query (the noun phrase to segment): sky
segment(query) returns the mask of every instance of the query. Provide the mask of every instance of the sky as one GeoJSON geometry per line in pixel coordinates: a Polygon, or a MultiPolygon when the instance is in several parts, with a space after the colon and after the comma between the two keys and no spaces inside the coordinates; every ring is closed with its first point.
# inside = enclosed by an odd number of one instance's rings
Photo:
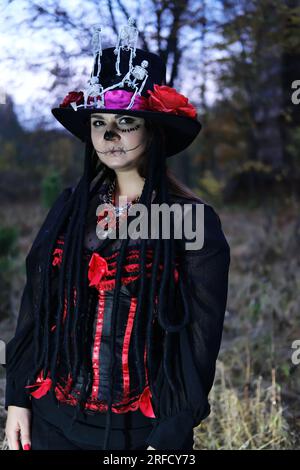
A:
{"type": "MultiPolygon", "coordinates": [[[[0,18],[10,17],[9,21],[0,21],[0,106],[5,106],[7,93],[13,97],[16,112],[21,116],[20,124],[27,129],[33,129],[39,121],[47,128],[59,128],[60,124],[55,119],[51,113],[51,108],[56,107],[65,95],[73,89],[82,89],[88,78],[91,70],[93,61],[91,47],[91,53],[78,59],[72,58],[68,61],[68,66],[77,72],[74,78],[54,92],[46,92],[45,87],[52,86],[54,79],[47,69],[55,66],[55,58],[50,61],[47,58],[47,53],[54,53],[57,44],[64,44],[68,53],[76,50],[78,46],[72,32],[66,32],[61,29],[52,30],[42,23],[37,31],[21,23],[25,19],[31,17],[28,8],[28,1],[22,0],[15,1],[0,0],[0,18]],[[29,70],[27,57],[31,61],[37,62],[40,66],[35,70],[29,70]],[[85,69],[85,75],[80,72],[85,69]],[[52,42],[55,36],[55,44],[52,42]],[[12,59],[8,59],[9,55],[12,59]]],[[[185,54],[183,64],[183,73],[181,79],[176,82],[175,89],[189,97],[191,102],[195,85],[195,80],[200,84],[199,78],[188,73],[190,54],[185,54]]],[[[61,0],[60,4],[64,7],[72,7],[72,11],[76,12],[75,16],[82,14],[82,3],[75,0],[61,0]]],[[[207,82],[208,90],[207,97],[208,105],[212,103],[216,96],[216,87],[212,78],[207,82]]],[[[91,38],[92,36],[92,26],[95,22],[94,13],[85,5],[85,19],[87,24],[91,24],[91,38]]],[[[138,19],[138,30],[145,30],[144,20],[147,16],[141,15],[138,19]]],[[[107,40],[111,39],[108,47],[115,44],[116,38],[108,34],[107,40]]],[[[192,53],[192,46],[188,45],[188,38],[184,37],[185,43],[192,53]]],[[[46,0],[42,2],[35,2],[41,5],[48,4],[46,0]]],[[[130,0],[126,0],[126,6],[130,5],[130,0]]],[[[104,38],[106,32],[104,24],[104,38]]]]}

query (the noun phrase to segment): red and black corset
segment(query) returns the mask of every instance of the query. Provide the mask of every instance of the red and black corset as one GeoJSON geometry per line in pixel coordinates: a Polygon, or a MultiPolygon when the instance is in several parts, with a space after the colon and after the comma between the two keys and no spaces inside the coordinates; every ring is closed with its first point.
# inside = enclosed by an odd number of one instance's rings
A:
{"type": "MultiPolygon", "coordinates": [[[[123,413],[140,408],[141,412],[146,416],[155,418],[151,402],[151,393],[148,382],[146,343],[144,348],[145,386],[142,394],[138,393],[137,372],[135,358],[129,347],[132,337],[137,304],[137,288],[139,251],[133,248],[128,248],[121,279],[121,285],[118,311],[116,317],[115,357],[116,371],[113,398],[112,412],[123,413]]],[[[84,257],[89,267],[88,271],[89,289],[97,289],[97,303],[93,327],[93,341],[91,346],[92,368],[92,388],[90,396],[86,400],[85,409],[93,411],[107,411],[109,375],[110,344],[112,331],[111,316],[117,266],[118,251],[106,256],[102,256],[85,248],[84,257]]],[[[62,375],[55,388],[55,393],[58,400],[71,405],[77,405],[82,376],[81,373],[74,384],[70,375],[66,376],[62,375]]],[[[49,376],[42,381],[42,370],[37,378],[36,383],[28,387],[39,387],[30,394],[35,398],[39,398],[48,392],[51,387],[51,380],[49,376]]],[[[62,234],[58,239],[53,254],[52,264],[54,270],[59,269],[62,261],[64,238],[62,234]]],[[[153,251],[149,248],[146,255],[146,273],[150,278],[153,255],[153,251]]],[[[63,320],[64,322],[66,317],[66,298],[63,320]]],[[[73,302],[76,302],[76,293],[74,288],[73,302]]],[[[178,273],[176,269],[174,273],[176,281],[178,278],[178,273]]],[[[51,331],[55,331],[56,325],[52,324],[51,331]]],[[[159,277],[163,268],[160,264],[159,277]]],[[[156,323],[155,315],[152,323],[156,323]]]]}

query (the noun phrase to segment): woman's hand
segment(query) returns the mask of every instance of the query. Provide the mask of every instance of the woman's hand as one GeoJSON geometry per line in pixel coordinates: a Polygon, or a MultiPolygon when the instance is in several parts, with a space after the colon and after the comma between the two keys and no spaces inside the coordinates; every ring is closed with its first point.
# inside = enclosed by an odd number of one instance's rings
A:
{"type": "Polygon", "coordinates": [[[8,441],[9,450],[20,450],[20,445],[19,441],[21,440],[22,448],[25,450],[30,450],[31,444],[30,428],[31,416],[31,409],[15,406],[9,405],[8,410],[5,431],[6,436],[8,441]]]}
{"type": "Polygon", "coordinates": [[[147,450],[156,450],[156,449],[150,446],[149,447],[148,445],[147,450]]]}

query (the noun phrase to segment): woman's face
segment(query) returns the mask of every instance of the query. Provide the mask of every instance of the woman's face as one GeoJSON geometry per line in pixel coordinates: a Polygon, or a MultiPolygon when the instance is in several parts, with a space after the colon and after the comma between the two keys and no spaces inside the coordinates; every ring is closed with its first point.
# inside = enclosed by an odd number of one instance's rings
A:
{"type": "Polygon", "coordinates": [[[100,112],[91,114],[91,138],[94,147],[100,160],[111,169],[134,168],[140,156],[144,153],[147,143],[147,130],[145,127],[145,121],[143,118],[126,115],[126,113],[117,115],[106,113],[101,114],[100,112]]]}

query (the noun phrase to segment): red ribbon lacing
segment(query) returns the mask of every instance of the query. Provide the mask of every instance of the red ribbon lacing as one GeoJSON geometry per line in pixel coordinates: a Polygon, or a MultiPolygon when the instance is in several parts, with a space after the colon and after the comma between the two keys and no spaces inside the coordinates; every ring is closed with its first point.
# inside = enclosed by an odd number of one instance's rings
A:
{"type": "Polygon", "coordinates": [[[38,387],[38,389],[30,393],[33,397],[38,399],[45,395],[51,388],[52,384],[52,380],[49,375],[49,372],[46,378],[47,379],[43,379],[43,371],[41,371],[35,383],[31,385],[25,386],[25,388],[30,388],[39,386],[38,387]]]}
{"type": "Polygon", "coordinates": [[[156,417],[154,413],[150,399],[152,396],[149,386],[147,386],[144,390],[139,399],[139,407],[141,411],[144,415],[148,417],[154,418],[156,417]]]}

